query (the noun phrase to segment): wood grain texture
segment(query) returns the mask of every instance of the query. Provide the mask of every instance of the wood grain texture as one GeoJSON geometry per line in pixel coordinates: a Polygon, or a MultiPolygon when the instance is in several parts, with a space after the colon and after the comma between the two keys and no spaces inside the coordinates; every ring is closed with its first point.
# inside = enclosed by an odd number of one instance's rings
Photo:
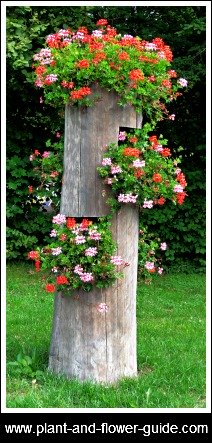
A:
{"type": "MultiPolygon", "coordinates": [[[[54,372],[63,374],[70,378],[107,383],[112,383],[124,377],[133,377],[137,375],[136,342],[136,299],[137,277],[138,241],[139,222],[138,211],[133,205],[123,205],[122,209],[113,216],[111,228],[113,238],[118,244],[117,255],[121,255],[124,260],[130,264],[124,270],[124,279],[118,280],[112,287],[102,290],[95,288],[89,293],[82,291],[75,291],[72,297],[65,297],[59,292],[55,297],[54,316],[49,361],[49,369],[54,372]],[[109,308],[108,312],[103,314],[98,312],[97,307],[102,302],[107,304],[109,308]]],[[[129,106],[121,109],[117,104],[118,98],[115,94],[106,92],[96,87],[96,92],[100,94],[100,99],[93,108],[84,109],[67,106],[65,118],[65,137],[64,174],[60,212],[66,216],[79,217],[100,217],[108,214],[109,209],[106,203],[107,195],[103,197],[102,193],[104,186],[95,168],[101,164],[103,151],[109,143],[117,143],[119,127],[140,127],[142,122],[141,116],[137,116],[134,110],[129,106]]]]}
{"type": "Polygon", "coordinates": [[[136,297],[137,275],[138,239],[138,212],[133,206],[125,206],[113,219],[111,228],[114,240],[118,240],[118,255],[122,256],[129,264],[124,270],[124,278],[117,281],[114,286],[102,290],[94,288],[91,292],[78,291],[71,297],[65,297],[61,294],[57,294],[55,298],[55,310],[51,346],[49,360],[49,369],[54,372],[64,374],[69,377],[81,380],[89,380],[107,383],[112,383],[124,377],[132,377],[137,375],[136,343],[136,297]],[[108,312],[103,314],[97,311],[97,305],[102,302],[106,303],[109,308],[108,312]]]}
{"type": "Polygon", "coordinates": [[[96,168],[101,165],[102,155],[106,147],[110,143],[116,143],[118,139],[119,128],[123,126],[132,128],[141,126],[141,117],[137,115],[135,111],[131,106],[127,105],[123,108],[118,105],[118,96],[114,93],[103,90],[97,86],[93,86],[94,93],[98,94],[99,98],[95,106],[83,109],[67,105],[65,113],[65,135],[63,184],[61,198],[61,209],[62,213],[72,217],[100,217],[109,213],[110,209],[106,202],[108,195],[108,187],[104,186],[103,180],[99,176],[96,168]]]}

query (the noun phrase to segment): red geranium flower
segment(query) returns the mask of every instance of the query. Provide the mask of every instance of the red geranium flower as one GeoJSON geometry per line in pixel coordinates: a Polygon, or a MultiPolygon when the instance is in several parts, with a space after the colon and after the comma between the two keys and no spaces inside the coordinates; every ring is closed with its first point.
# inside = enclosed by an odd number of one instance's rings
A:
{"type": "Polygon", "coordinates": [[[165,79],[165,80],[162,81],[162,85],[168,88],[171,88],[172,86],[172,84],[170,80],[165,79]]]}
{"type": "Polygon", "coordinates": [[[87,219],[83,219],[80,225],[81,228],[86,228],[92,224],[92,221],[91,221],[87,219]]]}
{"type": "Polygon", "coordinates": [[[67,81],[63,80],[61,83],[61,86],[66,87],[68,87],[69,83],[67,81]]]}
{"type": "Polygon", "coordinates": [[[36,67],[35,71],[37,75],[38,75],[42,74],[46,72],[46,68],[47,67],[43,66],[39,65],[41,66],[36,67]]]}
{"type": "Polygon", "coordinates": [[[143,176],[144,174],[145,176],[145,172],[141,169],[136,168],[134,171],[134,176],[137,178],[139,178],[143,176]]]}
{"type": "Polygon", "coordinates": [[[91,90],[89,87],[81,87],[79,91],[82,97],[87,95],[91,94],[92,91],[91,90]]]}
{"type": "Polygon", "coordinates": [[[162,152],[161,150],[161,154],[163,157],[167,157],[171,155],[171,152],[169,148],[164,148],[162,152]]]}
{"type": "Polygon", "coordinates": [[[68,282],[68,278],[67,280],[66,276],[58,276],[56,280],[56,281],[58,285],[61,284],[67,284],[68,282]]]}
{"type": "Polygon", "coordinates": [[[81,99],[82,97],[82,96],[79,90],[74,90],[76,91],[72,91],[70,97],[70,98],[74,100],[81,99]]]}
{"type": "Polygon", "coordinates": [[[108,23],[109,22],[105,19],[99,19],[96,24],[98,26],[106,26],[108,23]]]}
{"type": "Polygon", "coordinates": [[[81,32],[85,34],[88,34],[88,29],[84,26],[78,28],[78,32],[81,32]]]}
{"type": "Polygon", "coordinates": [[[81,99],[85,96],[91,94],[92,91],[91,90],[89,87],[82,87],[78,90],[72,91],[70,97],[70,98],[75,100],[77,99],[81,99]]]}
{"type": "Polygon", "coordinates": [[[157,201],[157,204],[162,205],[164,205],[165,201],[166,201],[164,197],[160,197],[157,201]]]}
{"type": "Polygon", "coordinates": [[[161,174],[155,173],[154,172],[152,179],[153,181],[157,183],[161,183],[162,182],[162,178],[161,174]]]}
{"type": "Polygon", "coordinates": [[[88,68],[89,66],[89,61],[87,59],[83,59],[85,60],[82,60],[77,63],[76,64],[77,67],[80,68],[88,68]]]}
{"type": "Polygon", "coordinates": [[[135,136],[129,138],[130,143],[134,143],[132,144],[137,143],[138,140],[139,139],[135,136]]]}
{"type": "Polygon", "coordinates": [[[91,42],[89,45],[89,51],[92,52],[97,51],[103,49],[104,46],[103,43],[97,42],[91,42]]]}
{"type": "Polygon", "coordinates": [[[39,258],[39,254],[38,251],[30,251],[28,254],[28,259],[38,260],[37,259],[39,258]]]}
{"type": "Polygon", "coordinates": [[[153,135],[149,137],[149,141],[152,143],[154,143],[158,144],[157,136],[155,135],[153,135]]]}
{"type": "Polygon", "coordinates": [[[55,292],[55,288],[56,289],[54,284],[49,284],[51,283],[47,284],[46,284],[45,288],[47,292],[53,292],[51,293],[55,292]]]}
{"type": "Polygon", "coordinates": [[[70,229],[74,228],[76,224],[76,220],[73,218],[68,217],[67,220],[67,221],[66,225],[68,229],[70,229]]]}
{"type": "Polygon", "coordinates": [[[185,176],[182,172],[178,174],[177,175],[177,180],[180,184],[182,187],[186,187],[187,185],[186,178],[185,180],[185,176]]]}
{"type": "Polygon", "coordinates": [[[40,267],[41,261],[40,260],[36,260],[35,263],[36,272],[39,272],[40,271],[40,267]]]}
{"type": "Polygon", "coordinates": [[[151,273],[155,273],[155,268],[151,268],[153,269],[148,269],[148,272],[151,273]]]}
{"type": "Polygon", "coordinates": [[[95,59],[94,57],[92,61],[94,64],[98,64],[101,60],[105,60],[106,58],[106,54],[104,52],[100,52],[96,54],[95,59]]]}
{"type": "Polygon", "coordinates": [[[120,53],[118,57],[119,57],[119,60],[130,60],[130,58],[127,52],[124,51],[120,53]]]}
{"type": "Polygon", "coordinates": [[[130,76],[130,80],[134,80],[139,81],[144,80],[144,76],[142,71],[139,69],[135,69],[131,71],[130,70],[129,78],[130,76]]]}
{"type": "Polygon", "coordinates": [[[185,178],[183,178],[180,180],[180,184],[182,187],[186,187],[187,186],[187,182],[186,182],[185,178]]]}
{"type": "Polygon", "coordinates": [[[177,203],[180,205],[182,205],[184,202],[186,195],[187,195],[186,192],[180,192],[182,193],[177,193],[176,195],[177,203]]]}
{"type": "Polygon", "coordinates": [[[131,147],[123,149],[123,154],[124,156],[128,156],[137,157],[138,158],[140,154],[140,150],[136,148],[129,148],[131,147]]]}
{"type": "Polygon", "coordinates": [[[170,70],[167,72],[170,78],[176,78],[177,76],[177,74],[175,70],[170,70]]]}

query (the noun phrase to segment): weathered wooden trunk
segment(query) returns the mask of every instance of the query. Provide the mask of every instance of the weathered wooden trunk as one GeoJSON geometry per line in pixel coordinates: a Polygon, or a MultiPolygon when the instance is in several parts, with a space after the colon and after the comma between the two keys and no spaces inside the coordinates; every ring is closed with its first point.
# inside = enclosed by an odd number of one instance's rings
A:
{"type": "MultiPolygon", "coordinates": [[[[125,279],[119,279],[114,286],[102,290],[94,288],[91,292],[76,291],[72,297],[66,297],[61,294],[55,295],[55,307],[52,336],[49,360],[49,369],[55,372],[64,374],[71,378],[110,383],[127,376],[136,376],[137,372],[136,343],[136,297],[137,275],[138,237],[138,210],[132,205],[125,205],[113,218],[111,228],[114,240],[118,243],[117,255],[121,255],[129,265],[124,271],[125,279]],[[107,313],[100,313],[96,308],[102,301],[110,307],[107,313]]],[[[141,119],[136,114],[133,108],[129,106],[122,108],[117,104],[118,98],[114,93],[110,93],[96,88],[100,94],[100,99],[94,107],[83,109],[66,106],[65,133],[64,172],[60,212],[70,217],[100,217],[109,213],[110,209],[106,203],[108,194],[95,168],[101,164],[103,151],[109,143],[117,143],[120,127],[136,128],[141,126],[141,119]]]]}
{"type": "Polygon", "coordinates": [[[94,107],[82,109],[71,106],[66,106],[65,115],[65,142],[64,165],[63,183],[61,201],[61,213],[75,217],[100,217],[109,213],[111,208],[106,204],[107,196],[103,182],[96,169],[101,164],[103,152],[108,144],[117,142],[120,127],[126,127],[133,128],[141,126],[141,117],[136,114],[134,109],[129,105],[123,108],[117,105],[118,97],[113,93],[106,92],[97,87],[93,90],[100,96],[98,101],[94,107]]]}

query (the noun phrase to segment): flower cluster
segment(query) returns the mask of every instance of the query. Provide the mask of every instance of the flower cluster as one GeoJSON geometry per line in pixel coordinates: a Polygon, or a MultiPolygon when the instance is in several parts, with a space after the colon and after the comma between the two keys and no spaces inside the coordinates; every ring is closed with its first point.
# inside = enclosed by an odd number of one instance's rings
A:
{"type": "Polygon", "coordinates": [[[162,261],[161,252],[167,250],[167,246],[166,242],[161,242],[160,238],[153,234],[148,232],[148,231],[144,226],[140,226],[139,235],[139,247],[138,266],[139,276],[146,284],[150,284],[154,275],[162,275],[164,271],[162,265],[162,261]]]}
{"type": "Polygon", "coordinates": [[[142,129],[129,134],[121,132],[121,138],[121,142],[117,145],[113,143],[108,146],[103,158],[102,165],[97,169],[100,175],[111,188],[113,193],[113,197],[109,199],[109,203],[117,207],[117,202],[122,203],[130,203],[137,204],[142,209],[150,209],[157,205],[158,206],[164,205],[167,199],[179,205],[183,204],[186,195],[185,188],[187,184],[184,174],[178,166],[179,159],[172,160],[170,148],[166,147],[167,141],[162,138],[162,136],[158,139],[156,135],[148,136],[149,124],[146,124],[142,129]]]}
{"type": "Polygon", "coordinates": [[[49,272],[45,288],[47,292],[61,291],[65,293],[81,288],[86,291],[90,291],[94,285],[99,288],[109,287],[118,278],[123,277],[123,268],[128,265],[122,257],[114,255],[116,251],[116,246],[112,239],[112,235],[109,227],[109,223],[106,219],[102,219],[94,223],[90,220],[84,218],[78,223],[75,218],[67,217],[62,214],[58,214],[52,218],[53,228],[50,234],[54,239],[48,246],[28,253],[28,258],[35,261],[36,271],[42,270],[49,272]]]}
{"type": "Polygon", "coordinates": [[[34,149],[30,155],[29,160],[32,166],[33,174],[33,185],[28,185],[28,190],[29,194],[36,195],[36,200],[42,201],[49,193],[49,198],[57,202],[58,199],[57,196],[60,195],[61,189],[62,176],[63,168],[63,138],[60,133],[56,133],[56,137],[61,139],[53,143],[49,140],[47,140],[46,145],[44,149],[34,149]]]}
{"type": "Polygon", "coordinates": [[[105,19],[100,19],[97,23],[97,29],[90,33],[86,27],[80,27],[76,32],[70,29],[61,29],[57,33],[48,35],[46,39],[46,47],[34,55],[35,85],[40,88],[44,88],[45,98],[47,102],[61,105],[65,103],[88,105],[99,98],[92,95],[92,87],[95,83],[110,91],[115,91],[119,96],[121,106],[128,102],[139,112],[146,112],[149,117],[159,119],[165,116],[174,120],[174,114],[169,115],[165,105],[182,94],[178,90],[187,86],[187,81],[182,78],[177,78],[176,70],[170,69],[173,56],[170,47],[160,38],[155,38],[150,42],[128,34],[122,35],[118,34],[115,28],[111,27],[105,19]]]}

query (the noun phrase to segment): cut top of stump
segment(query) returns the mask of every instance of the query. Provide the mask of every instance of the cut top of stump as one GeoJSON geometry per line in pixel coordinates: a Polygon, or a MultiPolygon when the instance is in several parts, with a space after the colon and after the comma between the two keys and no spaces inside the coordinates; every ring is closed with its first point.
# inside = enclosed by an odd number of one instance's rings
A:
{"type": "Polygon", "coordinates": [[[67,216],[76,217],[101,217],[108,214],[110,210],[109,206],[106,202],[109,196],[108,187],[99,176],[96,168],[101,165],[103,154],[109,144],[118,142],[118,135],[121,127],[137,128],[141,127],[142,117],[136,113],[135,109],[129,105],[121,108],[118,104],[118,95],[95,86],[92,90],[99,95],[98,101],[91,107],[85,108],[66,105],[65,114],[65,131],[64,154],[64,169],[60,212],[67,216]]]}

